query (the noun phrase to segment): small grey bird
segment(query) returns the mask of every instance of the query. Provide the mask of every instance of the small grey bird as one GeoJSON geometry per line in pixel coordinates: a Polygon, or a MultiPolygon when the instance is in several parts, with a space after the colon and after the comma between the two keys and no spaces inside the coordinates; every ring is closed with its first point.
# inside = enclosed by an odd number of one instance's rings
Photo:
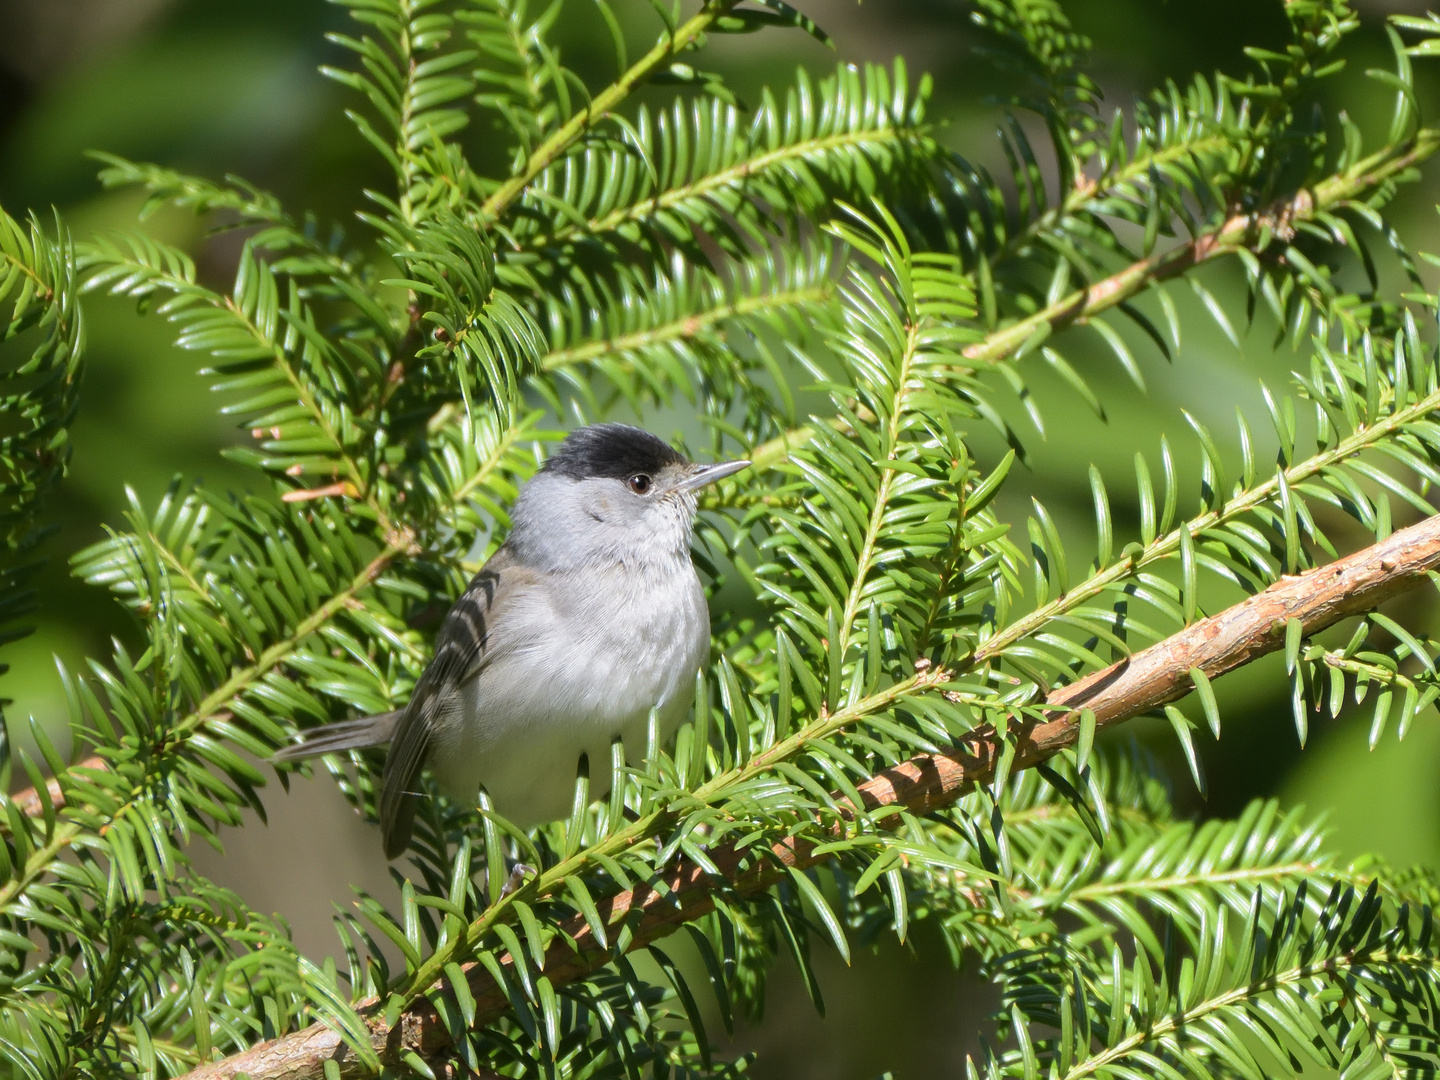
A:
{"type": "Polygon", "coordinates": [[[313,728],[272,760],[287,761],[389,743],[379,804],[385,852],[391,860],[406,850],[411,836],[420,770],[427,765],[449,797],[473,803],[482,784],[498,812],[523,828],[559,818],[570,812],[578,761],[583,753],[594,764],[590,794],[598,799],[609,789],[610,744],[619,736],[629,754],[646,745],[651,710],[656,709],[662,740],[674,733],[692,700],[693,680],[709,651],[708,606],[689,551],[698,489],[749,466],[744,460],[705,465],[691,463],[653,434],[613,422],[573,431],[516,497],[509,535],[450,610],[438,634],[435,652],[403,710],[313,728]]]}

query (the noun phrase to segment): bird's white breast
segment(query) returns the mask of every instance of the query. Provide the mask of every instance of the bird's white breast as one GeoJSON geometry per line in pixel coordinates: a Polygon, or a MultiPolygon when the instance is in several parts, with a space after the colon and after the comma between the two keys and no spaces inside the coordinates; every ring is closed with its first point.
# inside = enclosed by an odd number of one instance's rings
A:
{"type": "Polygon", "coordinates": [[[453,799],[472,801],[482,783],[499,813],[524,827],[566,816],[571,809],[577,765],[582,753],[589,756],[591,797],[603,795],[609,787],[612,740],[619,735],[632,763],[644,754],[650,709],[658,709],[661,739],[668,738],[684,718],[693,695],[694,678],[709,649],[709,620],[704,594],[688,556],[642,570],[619,568],[550,575],[547,587],[529,590],[523,601],[509,608],[491,643],[495,657],[462,689],[460,709],[437,732],[429,761],[438,781],[453,799]]]}

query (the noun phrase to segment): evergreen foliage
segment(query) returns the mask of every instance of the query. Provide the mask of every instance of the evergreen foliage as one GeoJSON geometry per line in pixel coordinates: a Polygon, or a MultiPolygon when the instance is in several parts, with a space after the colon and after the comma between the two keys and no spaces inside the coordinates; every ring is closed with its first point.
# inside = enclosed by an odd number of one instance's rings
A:
{"type": "MultiPolygon", "coordinates": [[[[354,27],[334,37],[351,61],[324,73],[355,93],[349,120],[393,171],[393,187],[355,193],[356,221],[325,229],[256,188],[103,156],[100,180],[243,231],[233,287],[211,288],[187,254],[137,231],[72,242],[62,227],[0,220],[0,296],[10,310],[3,366],[1,635],[26,608],[41,495],[63,472],[83,349],[82,292],[129,296],[194,352],[246,441],[229,452],[256,475],[255,494],[227,494],[183,478],[73,563],[134,613],[139,637],[65,677],[75,746],[68,762],[35,727],[44,762],[0,752],[30,797],[0,799],[0,1076],[174,1076],[319,1021],[343,1034],[345,1075],[390,1075],[729,1076],[744,1072],[703,1018],[760,1014],[771,960],[789,952],[821,1008],[811,949],[853,950],[928,917],[1003,996],[973,1077],[1263,1077],[1323,1068],[1354,1078],[1430,1074],[1440,1058],[1440,958],[1431,909],[1440,881],[1328,856],[1316,824],[1269,802],[1203,825],[1176,818],[1156,763],[1087,736],[1042,770],[1012,770],[1016,735],[1051,692],[1205,615],[1217,581],[1251,594],[1421,513],[1440,470],[1438,312],[1385,208],[1440,140],[1417,113],[1409,58],[1440,51],[1440,21],[1394,19],[1393,118],[1378,132],[1312,107],[1357,19],[1342,0],[1290,0],[1285,50],[1251,49],[1249,68],[1159,89],[1111,111],[1086,73],[1087,47],[1054,0],[977,0],[973,17],[1011,81],[999,123],[1009,172],[1000,178],[946,149],[928,112],[929,84],[898,65],[796,79],[743,109],[719,77],[695,66],[711,34],[824,32],[781,0],[707,0],[693,16],[657,2],[654,46],[634,59],[609,0],[596,1],[616,46],[613,82],[593,86],[564,65],[550,31],[569,7],[512,0],[340,0],[354,27]],[[284,926],[196,875],[186,846],[221,842],[273,775],[261,762],[302,727],[403,705],[429,655],[433,601],[455,596],[505,532],[507,504],[553,440],[578,421],[681,404],[704,422],[697,458],[750,455],[758,466],[710,495],[697,558],[764,605],[757,619],[714,605],[714,650],[692,723],[630,770],[617,752],[610,798],[592,806],[580,777],[572,817],[525,835],[488,810],[427,799],[393,911],[370,897],[337,916],[338,956],[317,966],[297,953],[284,926]],[[1136,383],[1193,319],[1273,325],[1299,356],[1293,387],[1267,390],[1274,432],[1221,434],[1192,419],[1204,470],[1181,477],[1168,444],[1138,449],[1138,527],[1116,514],[1094,469],[1095,550],[1068,544],[1039,500],[1024,523],[1005,520],[995,501],[1045,419],[1026,390],[1029,371],[1045,364],[1103,416],[1079,340],[1099,340],[1136,383]],[[984,722],[1004,739],[995,781],[938,813],[858,812],[862,782],[913,755],[946,747],[984,722]],[[707,908],[685,916],[685,950],[600,914],[609,897],[663,877],[680,859],[714,872],[707,908]],[[426,1001],[442,1034],[426,1052],[377,1048],[373,1033],[426,1001]],[[577,925],[601,945],[604,962],[552,979],[545,957],[577,925]],[[1213,294],[1197,267],[1233,255],[1247,290],[1238,304],[1213,294]],[[481,176],[466,154],[473,130],[505,147],[506,172],[481,176]],[[539,873],[502,897],[507,843],[539,873]],[[974,436],[995,431],[1013,451],[982,462],[974,436]],[[476,1003],[469,971],[488,973],[502,1004],[476,1003]],[[767,889],[738,888],[736,867],[772,874],[767,889]],[[785,847],[810,852],[803,869],[772,864],[785,847]]],[[[1356,622],[1343,649],[1291,635],[1285,653],[1301,741],[1314,710],[1373,699],[1372,741],[1402,733],[1440,693],[1432,641],[1378,612],[1356,622]]],[[[324,759],[347,797],[373,819],[377,758],[324,759]]],[[[1185,714],[1168,710],[1198,785],[1205,785],[1185,714]]],[[[1202,676],[1198,695],[1217,733],[1222,720],[1202,676]]]]}

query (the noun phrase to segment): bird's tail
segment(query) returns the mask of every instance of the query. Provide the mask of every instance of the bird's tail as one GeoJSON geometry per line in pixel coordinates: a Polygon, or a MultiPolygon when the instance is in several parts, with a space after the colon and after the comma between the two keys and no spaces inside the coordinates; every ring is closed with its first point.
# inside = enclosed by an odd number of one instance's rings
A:
{"type": "Polygon", "coordinates": [[[271,758],[272,762],[298,761],[334,752],[384,745],[389,742],[401,713],[396,711],[318,726],[302,732],[300,741],[277,751],[271,758]]]}

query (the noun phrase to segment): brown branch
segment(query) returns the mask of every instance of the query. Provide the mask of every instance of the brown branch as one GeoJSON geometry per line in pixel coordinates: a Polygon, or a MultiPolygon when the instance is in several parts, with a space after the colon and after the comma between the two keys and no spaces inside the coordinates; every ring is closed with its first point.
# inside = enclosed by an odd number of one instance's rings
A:
{"type": "Polygon", "coordinates": [[[359,496],[359,491],[353,484],[347,481],[341,481],[317,488],[311,489],[297,489],[284,492],[281,496],[282,502],[291,503],[334,497],[355,498],[359,496]]]}
{"type": "MultiPolygon", "coordinates": [[[[44,816],[45,802],[40,796],[36,788],[32,787],[13,794],[9,799],[25,816],[33,818],[44,816]]],[[[45,788],[49,803],[55,810],[66,805],[65,789],[59,777],[52,776],[46,781],[45,788]]],[[[84,769],[102,771],[108,771],[108,763],[102,757],[92,756],[70,766],[67,771],[84,769]]]]}
{"type": "MultiPolygon", "coordinates": [[[[1284,646],[1288,621],[1298,620],[1308,635],[1367,611],[1415,585],[1440,566],[1440,516],[1435,516],[1334,563],[1281,581],[1224,611],[1197,622],[1142,652],[1053,692],[1047,700],[1053,719],[1030,722],[1018,731],[1012,770],[1035,766],[1077,741],[1080,709],[1092,710],[1098,728],[1117,724],[1182,697],[1194,688],[1190,672],[1196,668],[1212,679],[1284,646]]],[[[713,911],[718,893],[735,900],[755,895],[782,881],[792,871],[825,861],[813,842],[798,837],[770,848],[741,850],[729,845],[711,853],[719,879],[686,860],[637,889],[623,892],[599,905],[609,943],[628,928],[627,952],[640,948],[713,911]]],[[[947,806],[993,777],[1003,744],[990,725],[981,725],[946,753],[918,756],[878,774],[857,788],[867,812],[874,818],[890,807],[921,815],[947,806]]],[[[186,1080],[229,1080],[244,1071],[252,1080],[320,1080],[326,1060],[336,1060],[344,1077],[365,1075],[362,1063],[333,1030],[318,1024],[193,1071],[186,1080]]],[[[392,1027],[372,1003],[366,1008],[373,1050],[389,1062],[408,1050],[428,1059],[445,1054],[450,1045],[446,1025],[429,1001],[419,998],[392,1027]]],[[[576,917],[559,926],[560,934],[547,951],[543,973],[556,988],[581,979],[612,961],[611,946],[601,942],[583,918],[576,917]]],[[[471,962],[464,969],[476,1007],[475,1025],[492,1023],[510,1010],[508,996],[481,964],[471,962]]],[[[827,827],[829,833],[843,832],[854,810],[842,808],[841,820],[827,827]]]]}

